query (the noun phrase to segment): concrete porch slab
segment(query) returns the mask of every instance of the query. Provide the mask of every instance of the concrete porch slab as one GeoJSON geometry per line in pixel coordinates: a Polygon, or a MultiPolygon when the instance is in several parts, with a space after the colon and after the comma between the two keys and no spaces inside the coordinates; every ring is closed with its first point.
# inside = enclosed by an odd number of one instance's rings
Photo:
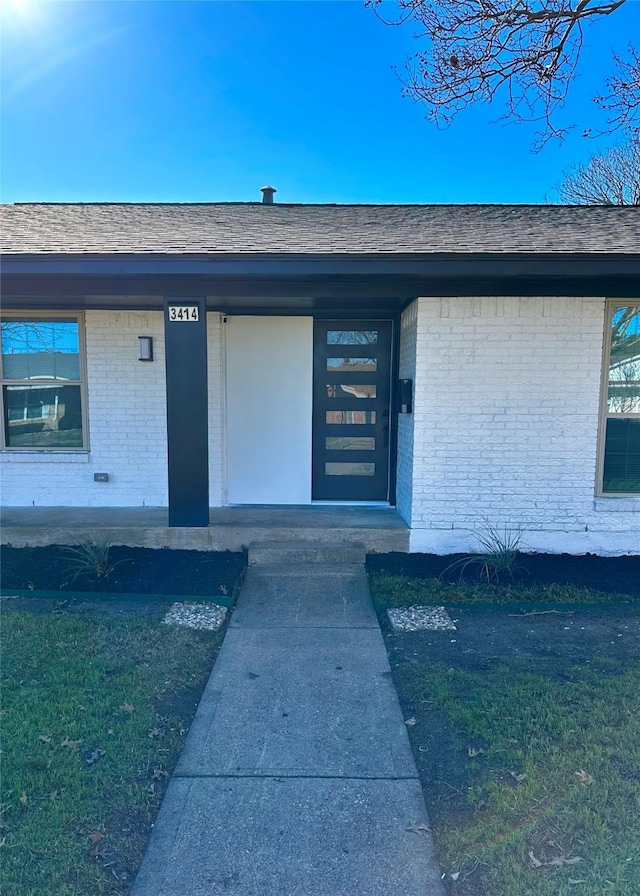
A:
{"type": "Polygon", "coordinates": [[[211,508],[209,526],[201,528],[172,528],[168,526],[168,512],[166,508],[70,507],[7,507],[2,509],[0,536],[1,542],[15,547],[73,543],[96,533],[109,533],[112,544],[136,547],[187,549],[206,551],[239,551],[253,543],[303,541],[318,543],[339,542],[363,545],[367,552],[409,551],[409,528],[395,508],[386,506],[343,505],[244,505],[211,508]]]}
{"type": "Polygon", "coordinates": [[[294,628],[269,630],[230,628],[193,722],[190,734],[176,769],[176,775],[279,776],[311,776],[379,778],[415,778],[416,770],[379,629],[314,629],[294,628]]]}
{"type": "Polygon", "coordinates": [[[419,780],[383,781],[316,779],[240,778],[192,779],[178,777],[171,780],[144,863],[130,896],[298,896],[444,896],[430,835],[409,828],[428,824],[419,780]]]}

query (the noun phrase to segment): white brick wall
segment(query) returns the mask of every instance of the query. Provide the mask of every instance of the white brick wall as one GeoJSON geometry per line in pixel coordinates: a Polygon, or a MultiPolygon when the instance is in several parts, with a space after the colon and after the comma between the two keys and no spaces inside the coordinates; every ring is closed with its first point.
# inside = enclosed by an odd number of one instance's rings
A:
{"type": "Polygon", "coordinates": [[[166,415],[163,312],[88,311],[85,315],[87,355],[87,380],[90,453],[57,453],[6,452],[2,454],[2,503],[9,506],[167,506],[166,415]],[[154,361],[149,363],[138,361],[138,335],[151,335],[154,339],[154,361]],[[108,483],[93,482],[94,472],[109,473],[108,483]]]}
{"type": "MultiPolygon", "coordinates": [[[[610,553],[640,552],[640,499],[594,499],[604,312],[604,299],[507,297],[503,298],[419,298],[413,428],[413,477],[411,550],[445,553],[478,548],[473,534],[488,520],[493,526],[525,529],[524,544],[532,550],[610,553]]],[[[407,352],[412,339],[409,319],[414,306],[407,311],[405,344],[407,352]]],[[[407,425],[400,433],[401,451],[410,431],[407,425]]],[[[399,461],[399,479],[406,479],[405,459],[399,461]]],[[[407,502],[403,487],[399,489],[404,516],[407,502]]]]}
{"type": "MultiPolygon", "coordinates": [[[[399,417],[397,500],[399,512],[411,525],[411,550],[444,553],[478,548],[474,535],[486,520],[498,528],[525,529],[524,546],[532,550],[607,553],[640,553],[640,498],[594,498],[604,311],[603,298],[422,298],[413,303],[401,316],[400,377],[414,379],[414,413],[399,417]]],[[[90,453],[3,453],[0,458],[4,506],[167,506],[166,415],[163,316],[161,312],[89,311],[86,315],[88,409],[91,447],[90,453]],[[154,363],[138,362],[138,335],[154,336],[154,363]],[[93,472],[108,472],[109,483],[94,483],[93,472]]],[[[208,353],[210,504],[217,507],[225,502],[224,423],[224,352],[220,314],[208,313],[208,353]]]]}

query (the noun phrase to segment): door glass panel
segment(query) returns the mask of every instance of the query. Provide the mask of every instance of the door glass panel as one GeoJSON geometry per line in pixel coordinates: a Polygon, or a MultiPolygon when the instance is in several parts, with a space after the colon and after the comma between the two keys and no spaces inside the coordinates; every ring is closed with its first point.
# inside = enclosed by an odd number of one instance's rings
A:
{"type": "Polygon", "coordinates": [[[325,447],[329,450],[375,450],[375,437],[361,437],[346,436],[342,437],[325,437],[325,447]]]}
{"type": "Polygon", "coordinates": [[[329,330],[327,333],[327,344],[332,345],[370,345],[377,344],[378,340],[378,330],[329,330]]]}
{"type": "Polygon", "coordinates": [[[375,473],[375,463],[355,463],[329,462],[325,464],[325,474],[328,476],[373,476],[375,473]]]}
{"type": "Polygon", "coordinates": [[[339,411],[325,411],[325,422],[328,424],[343,424],[347,425],[358,424],[376,424],[376,411],[360,410],[343,410],[339,411]]]}
{"type": "Polygon", "coordinates": [[[376,385],[372,384],[327,384],[327,398],[342,398],[353,397],[359,399],[376,399],[376,385]]]}
{"type": "Polygon", "coordinates": [[[363,358],[331,357],[327,359],[327,371],[332,372],[350,371],[355,372],[361,371],[372,372],[377,372],[377,358],[363,358]]]}

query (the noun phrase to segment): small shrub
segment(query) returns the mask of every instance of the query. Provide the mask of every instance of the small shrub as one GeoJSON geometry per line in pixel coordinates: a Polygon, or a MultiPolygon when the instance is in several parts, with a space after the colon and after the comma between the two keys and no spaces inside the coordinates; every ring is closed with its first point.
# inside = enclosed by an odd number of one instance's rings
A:
{"type": "Polygon", "coordinates": [[[85,540],[79,541],[73,546],[65,547],[63,552],[70,562],[66,572],[72,575],[71,582],[75,581],[80,575],[93,576],[99,579],[108,579],[118,564],[110,560],[111,536],[108,534],[103,536],[91,536],[85,540]]]}
{"type": "Polygon", "coordinates": [[[522,528],[511,530],[506,527],[501,532],[486,520],[484,526],[476,536],[483,550],[477,553],[466,556],[454,562],[443,571],[442,576],[453,570],[459,570],[461,579],[469,568],[476,569],[479,577],[485,579],[488,583],[492,581],[498,582],[501,576],[507,575],[513,578],[516,570],[524,568],[518,560],[518,556],[525,532],[522,528]]]}

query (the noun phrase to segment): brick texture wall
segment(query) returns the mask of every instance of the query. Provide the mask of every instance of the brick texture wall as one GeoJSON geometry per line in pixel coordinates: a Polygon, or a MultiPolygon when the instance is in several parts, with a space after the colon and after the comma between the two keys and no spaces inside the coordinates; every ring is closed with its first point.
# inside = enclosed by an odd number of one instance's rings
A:
{"type": "MultiPolygon", "coordinates": [[[[640,552],[640,499],[594,499],[604,316],[603,299],[510,297],[504,298],[419,298],[417,305],[416,361],[412,465],[405,443],[410,437],[410,423],[400,430],[399,479],[406,483],[406,468],[413,466],[413,487],[410,513],[412,550],[446,553],[478,548],[474,534],[486,520],[499,529],[525,529],[524,544],[532,550],[609,553],[640,552]]],[[[405,314],[401,362],[409,372],[415,303],[405,314]]],[[[399,489],[401,512],[407,515],[406,485],[399,489]]]]}

